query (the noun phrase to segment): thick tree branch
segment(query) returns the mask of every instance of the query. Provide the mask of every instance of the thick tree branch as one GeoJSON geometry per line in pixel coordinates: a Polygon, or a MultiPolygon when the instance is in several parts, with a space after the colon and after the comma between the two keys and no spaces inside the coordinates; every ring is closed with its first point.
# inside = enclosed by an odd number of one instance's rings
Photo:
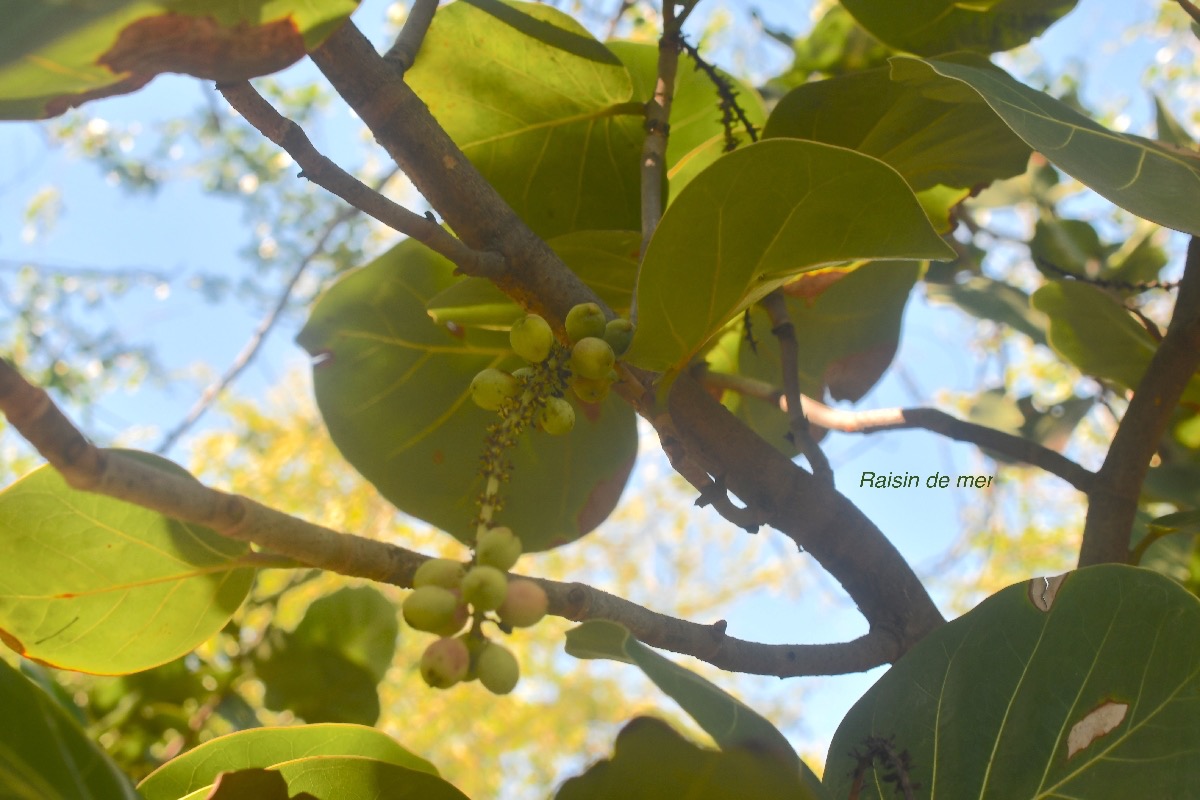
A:
{"type": "MultiPolygon", "coordinates": [[[[232,539],[252,543],[270,552],[258,556],[265,566],[280,566],[279,556],[342,574],[411,588],[414,572],[428,557],[394,545],[336,531],[272,509],[246,497],[215,490],[186,475],[165,471],[116,451],[97,448],[60,411],[45,391],[28,383],[9,362],[0,359],[0,408],[14,427],[56,468],[73,488],[127,501],[182,521],[202,525],[232,539]]],[[[783,676],[833,674],[865,670],[895,660],[901,653],[895,638],[881,634],[869,635],[848,643],[825,645],[766,645],[727,637],[724,622],[703,625],[663,615],[584,584],[533,578],[548,592],[551,613],[573,620],[606,619],[624,624],[641,641],[679,653],[692,655],[728,670],[783,676]]]]}
{"type": "Polygon", "coordinates": [[[1124,563],[1128,560],[1132,527],[1147,470],[1169,421],[1187,385],[1200,367],[1200,238],[1192,237],[1187,251],[1184,272],[1172,317],[1165,336],[1135,391],[1089,494],[1089,503],[1079,561],[1080,566],[1111,562],[1124,563]]]}
{"type": "Polygon", "coordinates": [[[503,269],[503,260],[497,253],[473,250],[447,232],[431,218],[419,215],[397,204],[350,175],[317,150],[299,125],[281,115],[246,81],[220,85],[218,89],[234,109],[265,136],[284,149],[303,170],[302,175],[384,224],[419,241],[448,259],[467,275],[494,276],[503,269]]]}
{"type": "MultiPolygon", "coordinates": [[[[713,479],[725,478],[727,486],[757,514],[771,515],[771,523],[809,550],[849,592],[872,626],[894,637],[901,653],[944,621],[914,573],[877,528],[840,494],[817,486],[814,478],[777,452],[729,414],[687,375],[676,381],[668,414],[659,406],[651,386],[655,376],[625,368],[626,378],[616,388],[655,426],[666,449],[680,448],[713,479]],[[853,534],[846,540],[839,516],[848,517],[853,534]],[[766,448],[766,460],[754,461],[766,448]]],[[[512,210],[457,148],[420,100],[392,71],[352,23],[346,23],[312,54],[313,60],[437,211],[470,247],[501,252],[508,267],[492,280],[526,309],[541,314],[560,330],[567,312],[577,303],[600,300],[512,210]]],[[[713,481],[696,477],[705,493],[713,481]]]]}
{"type": "Polygon", "coordinates": [[[422,43],[438,6],[438,0],[415,0],[401,29],[394,44],[383,57],[385,61],[391,64],[401,76],[414,64],[422,43]]]}
{"type": "MultiPolygon", "coordinates": [[[[933,408],[894,408],[854,411],[835,409],[802,395],[801,404],[809,422],[821,428],[843,432],[866,434],[889,430],[918,429],[930,431],[954,440],[977,445],[1022,463],[1038,467],[1062,479],[1080,491],[1088,493],[1097,475],[1061,454],[1036,442],[985,426],[958,419],[949,414],[933,408]]],[[[742,376],[705,372],[700,378],[705,385],[734,391],[785,406],[784,392],[769,384],[742,376]]]]}

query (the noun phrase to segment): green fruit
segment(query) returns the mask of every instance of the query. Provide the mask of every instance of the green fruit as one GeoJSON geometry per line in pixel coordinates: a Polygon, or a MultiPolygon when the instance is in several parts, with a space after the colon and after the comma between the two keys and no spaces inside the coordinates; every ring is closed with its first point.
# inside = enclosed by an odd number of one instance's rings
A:
{"type": "Polygon", "coordinates": [[[632,324],[628,319],[619,318],[608,321],[602,337],[611,347],[617,356],[622,355],[628,348],[632,341],[634,329],[632,324]]]}
{"type": "Polygon", "coordinates": [[[538,420],[540,428],[551,435],[559,435],[567,433],[574,427],[575,419],[575,411],[569,402],[562,398],[550,397],[546,401],[539,414],[538,420]]]}
{"type": "Polygon", "coordinates": [[[466,570],[464,565],[460,562],[449,559],[436,558],[428,560],[417,569],[413,578],[413,587],[436,586],[451,590],[459,588],[466,570]]]}
{"type": "Polygon", "coordinates": [[[516,369],[511,373],[513,378],[514,378],[524,385],[535,373],[534,369],[530,367],[522,367],[517,369],[516,369]]]}
{"type": "Polygon", "coordinates": [[[446,636],[451,635],[461,630],[467,619],[467,613],[457,594],[443,587],[427,585],[414,590],[403,602],[402,610],[405,621],[414,629],[446,636]]]}
{"type": "Polygon", "coordinates": [[[486,368],[478,373],[471,382],[470,389],[472,398],[477,405],[486,410],[495,411],[499,410],[504,400],[518,395],[521,390],[520,382],[509,374],[494,368],[486,368]]]}
{"type": "Polygon", "coordinates": [[[565,327],[569,340],[574,343],[588,337],[602,337],[605,331],[606,321],[604,313],[596,303],[585,303],[574,306],[568,313],[565,322],[565,327]]]}
{"type": "Polygon", "coordinates": [[[568,382],[571,389],[580,400],[587,403],[598,403],[603,401],[609,393],[610,385],[609,380],[595,380],[573,375],[568,382]]]}
{"type": "Polygon", "coordinates": [[[476,545],[476,562],[481,565],[493,567],[500,571],[505,572],[512,568],[522,553],[522,544],[519,538],[513,534],[510,528],[501,526],[489,529],[479,536],[476,545]]]}
{"type": "Polygon", "coordinates": [[[515,687],[519,679],[519,665],[516,658],[509,650],[495,643],[490,643],[479,654],[475,668],[479,680],[492,694],[503,695],[510,693],[515,687]]]}
{"type": "Polygon", "coordinates": [[[507,578],[503,571],[491,566],[482,565],[471,568],[463,579],[462,590],[463,599],[479,611],[487,611],[496,609],[504,600],[507,589],[507,578]]]}
{"type": "Polygon", "coordinates": [[[470,655],[467,645],[458,639],[442,638],[427,646],[420,661],[420,673],[425,682],[432,688],[447,688],[461,681],[467,674],[470,664],[470,655]]]}
{"type": "Polygon", "coordinates": [[[541,586],[531,580],[517,579],[509,582],[505,600],[496,611],[502,621],[514,627],[529,627],[540,621],[546,614],[548,606],[548,598],[541,586]]]}
{"type": "Polygon", "coordinates": [[[481,651],[489,645],[489,641],[477,632],[467,631],[456,638],[467,647],[470,657],[470,664],[466,673],[461,680],[466,683],[476,680],[478,676],[476,667],[481,651]]]}
{"type": "Polygon", "coordinates": [[[539,363],[545,360],[550,354],[554,341],[553,330],[543,317],[531,313],[514,324],[510,331],[510,343],[514,351],[528,362],[539,363]]]}
{"type": "Polygon", "coordinates": [[[597,380],[606,378],[615,365],[615,354],[611,346],[601,338],[587,337],[577,342],[572,349],[570,367],[573,373],[582,377],[597,380]]]}

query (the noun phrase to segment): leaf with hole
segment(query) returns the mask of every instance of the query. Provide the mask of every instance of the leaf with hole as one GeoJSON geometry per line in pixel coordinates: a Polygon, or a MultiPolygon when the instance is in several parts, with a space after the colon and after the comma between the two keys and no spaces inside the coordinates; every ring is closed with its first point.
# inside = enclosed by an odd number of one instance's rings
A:
{"type": "MultiPolygon", "coordinates": [[[[825,773],[826,786],[834,796],[847,797],[856,760],[851,754],[873,736],[888,738],[911,758],[910,780],[920,785],[920,797],[932,798],[1169,797],[1188,797],[1200,783],[1200,730],[1194,715],[1200,696],[1200,600],[1152,570],[1104,564],[1066,574],[1065,580],[1037,578],[1002,590],[965,615],[936,630],[915,646],[856,703],[833,736],[825,773]]],[[[894,798],[893,785],[883,782],[884,767],[868,770],[861,798],[894,798]]]]}

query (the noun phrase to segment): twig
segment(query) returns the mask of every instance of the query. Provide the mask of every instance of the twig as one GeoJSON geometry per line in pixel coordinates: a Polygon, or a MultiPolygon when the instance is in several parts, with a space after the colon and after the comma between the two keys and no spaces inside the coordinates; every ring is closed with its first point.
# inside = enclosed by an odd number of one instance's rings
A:
{"type": "MultiPolygon", "coordinates": [[[[179,440],[207,411],[216,400],[239,376],[257,355],[266,339],[285,311],[291,299],[293,291],[303,275],[323,250],[328,239],[341,225],[359,213],[358,208],[350,207],[341,211],[328,221],[311,247],[294,269],[272,309],[262,318],[249,339],[223,374],[207,386],[182,420],[163,437],[155,451],[161,455],[170,450],[179,440]]],[[[375,191],[399,171],[394,167],[376,183],[375,191]]]]}
{"type": "Polygon", "coordinates": [[[673,0],[663,0],[663,33],[659,41],[655,89],[645,108],[645,135],[641,160],[641,230],[642,236],[630,314],[631,321],[636,325],[638,310],[637,303],[638,287],[641,275],[641,263],[663,213],[663,187],[673,94],[675,85],[680,41],[679,30],[682,20],[676,17],[673,0]]]}
{"type": "MultiPolygon", "coordinates": [[[[45,391],[28,383],[8,361],[0,359],[0,408],[11,423],[74,488],[130,502],[179,520],[205,526],[230,539],[253,543],[269,552],[251,559],[256,565],[278,567],[309,566],[410,588],[415,570],[430,557],[394,545],[337,531],[296,518],[245,497],[212,489],[190,476],[166,471],[117,451],[97,448],[67,419],[45,391]]],[[[886,631],[875,631],[849,643],[813,645],[767,645],[727,637],[723,623],[704,625],[667,616],[586,585],[533,578],[548,592],[550,613],[573,620],[606,619],[624,624],[637,638],[650,645],[693,656],[728,670],[781,676],[841,674],[866,670],[895,660],[901,653],[900,643],[886,631]]]]}
{"type": "Polygon", "coordinates": [[[1184,271],[1171,321],[1120,422],[1103,464],[1088,495],[1089,501],[1079,561],[1080,567],[1103,563],[1124,563],[1128,560],[1132,527],[1142,488],[1150,462],[1185,389],[1200,366],[1200,238],[1192,236],[1186,255],[1184,271]]]}
{"type": "Polygon", "coordinates": [[[606,31],[605,40],[612,39],[621,20],[627,11],[635,5],[635,0],[621,0],[620,4],[610,19],[606,31]]]}
{"type": "Polygon", "coordinates": [[[303,171],[302,175],[382,223],[421,242],[448,259],[466,274],[487,277],[503,271],[505,262],[497,253],[475,251],[450,234],[431,218],[414,213],[378,193],[340,168],[331,160],[316,150],[300,126],[280,114],[246,81],[218,86],[218,90],[239,113],[265,136],[288,152],[303,171]]]}
{"type": "Polygon", "coordinates": [[[722,122],[725,130],[726,142],[725,151],[730,152],[738,147],[738,142],[733,132],[733,122],[735,117],[746,132],[752,142],[758,142],[758,131],[736,99],[737,93],[733,86],[715,67],[700,56],[697,49],[680,36],[680,46],[694,61],[696,69],[704,72],[718,92],[722,114],[722,122]]]}
{"type": "Polygon", "coordinates": [[[834,482],[833,470],[812,433],[801,399],[798,362],[799,352],[794,325],[789,315],[783,294],[777,289],[765,296],[761,302],[771,321],[772,326],[771,333],[778,339],[783,383],[783,396],[786,401],[791,441],[808,460],[815,476],[832,486],[834,482]]]}
{"type": "MultiPolygon", "coordinates": [[[[951,439],[977,445],[1023,463],[1038,467],[1064,480],[1081,492],[1089,493],[1097,475],[1061,454],[1034,441],[985,426],[958,419],[949,414],[933,408],[896,408],[854,411],[835,409],[802,395],[801,404],[809,422],[822,428],[848,433],[866,434],[889,430],[920,429],[939,434],[951,439]]],[[[707,385],[728,389],[769,402],[779,403],[784,397],[783,391],[767,383],[742,376],[705,372],[700,379],[707,385]]]]}
{"type": "Polygon", "coordinates": [[[413,65],[438,6],[438,0],[415,0],[393,45],[382,58],[394,67],[401,76],[413,65]]]}
{"type": "Polygon", "coordinates": [[[1041,258],[1034,258],[1035,264],[1040,268],[1064,278],[1090,284],[1102,288],[1117,289],[1135,292],[1143,292],[1157,289],[1162,290],[1173,290],[1179,287],[1181,281],[1162,281],[1158,280],[1138,282],[1121,281],[1087,276],[1073,272],[1041,258]]]}
{"type": "Polygon", "coordinates": [[[1184,10],[1193,20],[1195,24],[1200,25],[1200,6],[1198,6],[1189,0],[1176,0],[1184,10]]]}

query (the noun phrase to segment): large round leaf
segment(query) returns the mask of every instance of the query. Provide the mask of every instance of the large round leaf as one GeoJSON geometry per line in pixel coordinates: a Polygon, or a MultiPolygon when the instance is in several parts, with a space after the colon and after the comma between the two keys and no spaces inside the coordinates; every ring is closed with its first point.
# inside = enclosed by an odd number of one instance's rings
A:
{"type": "Polygon", "coordinates": [[[0,767],[0,795],[9,800],[130,800],[138,796],[129,781],[101,748],[89,740],[72,716],[27,678],[0,659],[0,767]]]}
{"type": "MultiPolygon", "coordinates": [[[[1069,573],[1063,581],[1037,579],[1007,588],[924,639],[879,680],[850,711],[833,738],[825,772],[825,782],[835,796],[846,797],[857,760],[851,753],[869,749],[868,737],[891,738],[895,751],[907,751],[911,764],[910,776],[926,798],[991,798],[1192,797],[1200,783],[1200,726],[1195,718],[1200,699],[1200,601],[1169,580],[1149,570],[1119,565],[1103,565],[1069,573]]],[[[882,782],[883,768],[868,774],[862,797],[893,798],[893,785],[882,782]]]]}
{"type": "Polygon", "coordinates": [[[582,229],[639,229],[639,156],[643,140],[642,107],[632,101],[630,76],[619,60],[571,17],[546,5],[495,0],[460,0],[437,11],[414,66],[404,77],[464,153],[525,221],[544,238],[582,229]]]}
{"type": "Polygon", "coordinates": [[[191,792],[209,787],[221,772],[253,768],[273,767],[303,757],[330,756],[357,756],[385,762],[436,776],[439,772],[428,761],[413,754],[383,732],[364,726],[340,724],[317,724],[291,727],[261,728],[234,733],[211,740],[164,764],[144,779],[137,788],[146,800],[175,800],[191,792]]]}
{"type": "MultiPolygon", "coordinates": [[[[180,522],[126,502],[70,488],[57,471],[46,465],[0,492],[0,639],[23,655],[51,666],[100,674],[124,674],[147,669],[183,656],[221,629],[240,605],[251,587],[254,571],[240,564],[249,546],[220,536],[207,528],[180,522]]],[[[164,469],[184,471],[164,459],[146,454],[121,453],[122,457],[138,457],[164,469]]]]}
{"type": "Polygon", "coordinates": [[[898,56],[891,61],[893,79],[920,83],[932,94],[968,102],[974,94],[980,96],[1013,131],[1056,166],[1117,205],[1148,220],[1189,234],[1200,235],[1200,157],[1193,151],[1177,148],[1137,136],[1112,132],[1053,97],[1027,87],[998,69],[975,67],[947,61],[928,61],[898,56]]]}
{"type": "MultiPolygon", "coordinates": [[[[425,313],[426,301],[455,282],[452,265],[409,239],[372,263],[340,279],[318,302],[298,341],[318,358],[313,372],[318,404],[335,443],[350,462],[402,511],[430,522],[467,543],[473,542],[477,498],[483,486],[477,473],[488,426],[500,418],[477,407],[470,400],[469,383],[483,367],[517,368],[522,363],[510,352],[506,333],[435,324],[425,313]]],[[[558,438],[530,430],[512,453],[512,482],[503,488],[504,507],[497,519],[517,531],[527,551],[543,550],[576,539],[599,524],[614,508],[636,455],[636,428],[632,409],[611,395],[601,406],[579,406],[574,431],[558,438]]]]}
{"type": "Polygon", "coordinates": [[[963,50],[988,53],[1013,48],[1028,42],[1073,8],[1078,0],[979,0],[972,2],[957,0],[911,0],[901,3],[890,0],[844,0],[843,5],[872,34],[895,49],[927,55],[963,50]]]}
{"type": "Polygon", "coordinates": [[[101,0],[85,3],[63,3],[44,0],[25,0],[0,4],[0,119],[33,119],[54,116],[91,99],[135,91],[161,72],[177,72],[220,81],[234,81],[262,75],[288,67],[315,46],[355,9],[355,0],[266,0],[187,3],[146,0],[101,0]]]}
{"type": "Polygon", "coordinates": [[[902,176],[880,160],[850,150],[821,143],[775,138],[729,153],[691,182],[665,213],[646,252],[638,288],[638,322],[635,340],[625,359],[644,368],[659,370],[681,369],[732,318],[755,301],[802,272],[840,262],[862,259],[952,259],[953,251],[938,236],[902,176]]]}

